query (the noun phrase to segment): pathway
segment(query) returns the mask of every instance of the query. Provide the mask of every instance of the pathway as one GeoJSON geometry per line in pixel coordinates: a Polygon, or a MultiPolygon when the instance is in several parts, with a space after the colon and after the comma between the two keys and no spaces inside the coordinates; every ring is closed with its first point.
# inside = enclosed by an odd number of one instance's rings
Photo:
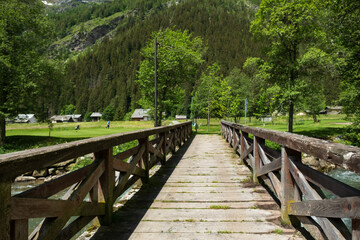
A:
{"type": "Polygon", "coordinates": [[[197,135],[194,139],[190,141],[171,158],[168,163],[157,172],[146,186],[141,188],[122,208],[115,213],[113,226],[100,228],[92,239],[154,239],[158,240],[165,239],[202,239],[206,240],[219,239],[303,239],[296,231],[287,226],[281,226],[280,219],[280,209],[263,187],[250,182],[251,173],[245,165],[239,165],[239,158],[220,135],[197,135]]]}

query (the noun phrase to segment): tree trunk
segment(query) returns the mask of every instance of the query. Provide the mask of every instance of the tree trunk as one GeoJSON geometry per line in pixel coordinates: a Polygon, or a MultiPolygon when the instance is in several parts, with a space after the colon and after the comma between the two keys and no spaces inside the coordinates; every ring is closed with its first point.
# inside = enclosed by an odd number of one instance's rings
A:
{"type": "Polygon", "coordinates": [[[291,132],[292,134],[293,130],[293,122],[294,106],[294,102],[291,100],[290,99],[289,106],[289,115],[288,128],[288,132],[291,132]]]}
{"type": "Polygon", "coordinates": [[[1,146],[5,144],[5,140],[6,124],[5,119],[4,117],[0,117],[0,146],[1,146]]]}
{"type": "Polygon", "coordinates": [[[209,131],[210,119],[210,101],[208,101],[208,109],[207,124],[207,133],[209,131]]]}
{"type": "Polygon", "coordinates": [[[313,119],[315,124],[317,121],[317,115],[315,114],[313,114],[313,119]]]}

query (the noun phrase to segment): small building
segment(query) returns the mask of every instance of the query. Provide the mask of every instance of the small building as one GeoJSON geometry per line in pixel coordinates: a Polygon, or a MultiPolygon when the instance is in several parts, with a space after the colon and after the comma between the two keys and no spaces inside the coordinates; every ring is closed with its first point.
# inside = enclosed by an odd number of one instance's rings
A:
{"type": "Polygon", "coordinates": [[[175,118],[177,120],[187,120],[187,116],[185,115],[176,115],[175,118]]]}
{"type": "Polygon", "coordinates": [[[75,114],[71,115],[66,115],[64,116],[68,116],[72,118],[74,122],[82,122],[83,120],[83,118],[81,114],[75,114]]]}
{"type": "Polygon", "coordinates": [[[262,122],[272,122],[272,117],[270,116],[262,116],[261,119],[262,122]]]}
{"type": "Polygon", "coordinates": [[[321,110],[320,113],[321,114],[334,115],[343,113],[342,112],[342,106],[329,106],[325,107],[325,109],[321,110]]]}
{"type": "Polygon", "coordinates": [[[151,120],[151,118],[149,114],[150,109],[135,109],[135,110],[131,117],[132,119],[132,121],[146,121],[151,120]]]}
{"type": "Polygon", "coordinates": [[[73,120],[72,115],[55,115],[50,118],[50,119],[52,123],[59,123],[70,122],[74,122],[74,118],[73,120]]]}
{"type": "Polygon", "coordinates": [[[18,114],[14,119],[14,123],[36,123],[37,121],[37,120],[34,114],[18,114]]]}
{"type": "Polygon", "coordinates": [[[99,121],[101,119],[102,115],[103,114],[98,112],[94,112],[90,115],[91,121],[95,122],[93,121],[99,121]]]}

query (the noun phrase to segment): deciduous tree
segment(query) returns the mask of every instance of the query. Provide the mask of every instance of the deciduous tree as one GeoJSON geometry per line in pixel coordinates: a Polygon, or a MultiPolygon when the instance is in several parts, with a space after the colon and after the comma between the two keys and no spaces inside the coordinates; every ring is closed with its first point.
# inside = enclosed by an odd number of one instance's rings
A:
{"type": "Polygon", "coordinates": [[[185,104],[185,95],[190,98],[190,93],[185,91],[187,84],[194,82],[196,73],[199,65],[203,62],[202,56],[204,51],[202,39],[198,37],[194,37],[186,31],[166,29],[152,34],[152,37],[141,51],[143,58],[137,73],[137,78],[136,82],[140,86],[141,94],[140,104],[145,108],[149,108],[154,109],[154,38],[157,37],[158,46],[157,57],[158,68],[157,72],[158,92],[158,118],[161,126],[162,112],[170,113],[176,111],[177,106],[185,104]]]}
{"type": "Polygon", "coordinates": [[[38,64],[41,53],[41,47],[45,44],[46,35],[51,31],[47,31],[45,16],[43,9],[44,4],[39,0],[2,0],[0,3],[0,145],[4,144],[5,140],[5,117],[13,115],[22,110],[26,110],[32,102],[32,93],[36,93],[36,79],[38,76],[38,64]]]}

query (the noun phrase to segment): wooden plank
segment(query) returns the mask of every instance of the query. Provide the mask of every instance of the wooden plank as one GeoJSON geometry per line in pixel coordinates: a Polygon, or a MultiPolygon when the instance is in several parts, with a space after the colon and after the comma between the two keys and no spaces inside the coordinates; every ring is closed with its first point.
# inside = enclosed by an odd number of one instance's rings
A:
{"type": "MultiPolygon", "coordinates": [[[[268,175],[270,179],[275,190],[275,192],[279,198],[280,200],[281,194],[281,185],[280,181],[274,173],[270,172],[269,171],[268,175]]],[[[271,162],[267,157],[262,147],[259,148],[259,153],[261,157],[261,159],[264,165],[272,163],[271,162]]]]}
{"type": "Polygon", "coordinates": [[[157,144],[161,141],[161,137],[158,137],[154,139],[150,141],[149,140],[149,144],[153,145],[157,144]]]}
{"type": "Polygon", "coordinates": [[[346,169],[359,173],[360,173],[360,148],[337,143],[334,143],[319,139],[308,137],[301,135],[291,133],[252,127],[237,125],[223,121],[222,120],[222,124],[228,124],[236,127],[241,130],[259,137],[263,138],[281,145],[290,149],[293,149],[299,152],[307,153],[308,154],[341,166],[346,169]]]}
{"type": "Polygon", "coordinates": [[[360,218],[360,197],[348,197],[346,198],[327,199],[319,200],[311,200],[300,202],[290,203],[289,214],[305,216],[312,216],[332,218],[360,218]]]}
{"type": "Polygon", "coordinates": [[[97,181],[105,170],[105,164],[103,160],[101,163],[98,163],[98,167],[88,176],[72,194],[69,199],[75,203],[72,207],[64,210],[62,216],[55,219],[53,218],[47,218],[39,231],[39,235],[38,239],[54,239],[65,225],[66,223],[73,214],[78,206],[79,206],[87,194],[97,181]]]}
{"type": "Polygon", "coordinates": [[[343,197],[360,196],[360,190],[354,188],[335,179],[329,176],[315,170],[299,162],[295,162],[295,163],[297,167],[304,175],[306,179],[314,184],[319,187],[326,190],[334,195],[339,197],[343,197]]]}
{"type": "Polygon", "coordinates": [[[162,139],[162,144],[160,144],[161,146],[161,148],[163,156],[161,160],[161,164],[164,165],[166,163],[166,159],[167,151],[166,152],[167,144],[167,140],[166,142],[167,137],[167,133],[165,132],[160,135],[162,139]]]}
{"type": "MultiPolygon", "coordinates": [[[[289,163],[289,168],[292,175],[297,185],[305,196],[306,200],[322,200],[322,199],[314,189],[312,189],[308,182],[306,180],[304,176],[299,170],[294,163],[290,160],[289,163]]],[[[319,224],[326,235],[327,238],[331,240],[340,239],[345,239],[342,235],[339,230],[335,228],[331,222],[328,219],[319,217],[317,218],[318,224],[319,224]]]]}
{"type": "Polygon", "coordinates": [[[58,240],[69,240],[78,232],[83,228],[91,221],[96,217],[92,216],[87,216],[85,217],[81,216],[76,219],[64,228],[55,239],[58,240]]]}
{"type": "Polygon", "coordinates": [[[326,239],[323,232],[321,230],[321,226],[310,217],[300,216],[296,216],[305,228],[312,236],[314,239],[319,240],[324,240],[326,239]]]}
{"type": "MultiPolygon", "coordinates": [[[[150,153],[152,153],[157,157],[160,159],[163,159],[164,157],[162,153],[161,153],[159,149],[156,148],[152,145],[148,144],[148,148],[150,153]]],[[[161,145],[157,146],[160,148],[161,148],[161,145]]]]}
{"type": "Polygon", "coordinates": [[[86,155],[86,154],[111,148],[114,146],[135,140],[147,137],[151,135],[158,134],[172,130],[184,126],[191,125],[191,121],[167,126],[163,126],[155,128],[136,131],[116,134],[92,138],[51,146],[40,148],[5,154],[0,155],[0,176],[8,176],[8,178],[12,178],[33,170],[46,168],[60,162],[86,155]]]}
{"type": "Polygon", "coordinates": [[[120,180],[117,186],[115,187],[114,192],[114,197],[115,199],[119,197],[124,188],[126,183],[130,176],[133,172],[135,168],[137,163],[140,161],[145,150],[145,145],[142,145],[135,157],[134,157],[130,163],[130,165],[131,165],[129,170],[120,180]]]}
{"type": "Polygon", "coordinates": [[[105,150],[95,153],[94,154],[95,161],[100,161],[104,162],[104,165],[105,169],[102,175],[99,180],[100,181],[101,189],[103,193],[105,202],[105,215],[99,218],[101,225],[107,226],[111,224],[112,220],[113,206],[113,193],[115,177],[115,174],[113,166],[114,165],[113,160],[113,148],[112,148],[105,150]]]}
{"type": "Polygon", "coordinates": [[[10,222],[11,202],[11,180],[9,179],[4,178],[4,176],[0,176],[0,234],[2,240],[10,240],[10,222]]]}
{"type": "Polygon", "coordinates": [[[260,167],[260,163],[261,159],[259,152],[259,144],[262,144],[266,141],[263,139],[259,138],[255,136],[254,135],[253,152],[254,159],[253,174],[253,180],[254,182],[258,182],[257,178],[258,176],[258,171],[260,167]]]}
{"type": "Polygon", "coordinates": [[[123,152],[119,153],[118,154],[114,156],[114,161],[123,161],[123,160],[128,158],[134,155],[139,151],[140,147],[141,146],[138,146],[134,147],[123,152]]]}
{"type": "Polygon", "coordinates": [[[97,182],[90,191],[89,194],[89,198],[91,202],[97,203],[99,199],[99,182],[97,182]]]}
{"type": "MultiPolygon", "coordinates": [[[[281,215],[282,221],[283,221],[288,224],[292,224],[291,223],[288,212],[289,212],[289,203],[293,201],[294,201],[294,182],[293,182],[289,168],[290,162],[289,158],[289,154],[290,152],[288,148],[282,147],[281,155],[281,196],[280,200],[281,204],[281,215]]],[[[295,160],[300,161],[301,161],[301,153],[297,153],[298,158],[295,160]]]]}
{"type": "Polygon", "coordinates": [[[11,221],[11,239],[16,240],[27,240],[28,238],[28,219],[17,219],[19,220],[15,220],[11,221]]]}
{"type": "MultiPolygon", "coordinates": [[[[76,204],[72,201],[66,200],[46,199],[27,198],[11,198],[11,205],[12,206],[11,213],[11,219],[14,220],[33,218],[54,217],[58,217],[63,215],[64,210],[71,208],[76,204]]],[[[91,216],[104,215],[105,211],[105,203],[89,202],[83,202],[79,205],[78,205],[72,216],[91,216]]]]}
{"type": "MultiPolygon", "coordinates": [[[[114,169],[121,172],[126,172],[130,171],[131,167],[131,164],[121,161],[114,161],[113,164],[114,169]]],[[[142,177],[145,177],[146,175],[146,171],[144,169],[140,169],[140,168],[135,166],[132,174],[142,177]]]]}
{"type": "Polygon", "coordinates": [[[92,164],[72,172],[66,174],[62,176],[33,188],[18,194],[13,197],[21,198],[19,197],[28,198],[47,198],[78,182],[82,180],[92,172],[97,166],[96,164],[92,164]]]}
{"type": "Polygon", "coordinates": [[[114,200],[115,203],[115,200],[122,194],[129,188],[134,184],[141,178],[137,176],[133,176],[131,177],[130,177],[124,185],[125,186],[121,189],[114,189],[114,196],[118,196],[114,200]]]}
{"type": "Polygon", "coordinates": [[[242,156],[243,160],[244,159],[251,153],[252,153],[254,148],[253,149],[253,144],[252,144],[247,148],[246,149],[243,155],[242,156]]]}
{"type": "Polygon", "coordinates": [[[281,170],[281,158],[279,158],[275,160],[267,164],[266,164],[257,171],[257,176],[261,176],[271,172],[278,171],[280,168],[281,170]]]}
{"type": "MultiPolygon", "coordinates": [[[[142,155],[142,160],[144,164],[145,170],[145,176],[141,178],[143,184],[147,183],[149,178],[149,147],[153,147],[153,146],[149,144],[148,139],[149,138],[145,138],[143,139],[139,139],[139,145],[144,145],[144,151],[142,155]]],[[[155,153],[157,151],[153,148],[154,150],[155,153]]],[[[154,154],[154,155],[156,159],[156,154],[154,154]]]]}
{"type": "MultiPolygon", "coordinates": [[[[46,218],[42,220],[29,236],[29,239],[33,240],[34,239],[38,239],[39,235],[39,232],[43,225],[44,224],[48,224],[54,220],[55,219],[50,218],[46,218]]],[[[61,198],[63,200],[68,200],[71,195],[79,185],[79,183],[74,183],[61,198]]],[[[95,164],[97,164],[96,162],[95,164]]]]}
{"type": "Polygon", "coordinates": [[[352,240],[356,240],[360,239],[360,219],[352,219],[352,240]]]}

